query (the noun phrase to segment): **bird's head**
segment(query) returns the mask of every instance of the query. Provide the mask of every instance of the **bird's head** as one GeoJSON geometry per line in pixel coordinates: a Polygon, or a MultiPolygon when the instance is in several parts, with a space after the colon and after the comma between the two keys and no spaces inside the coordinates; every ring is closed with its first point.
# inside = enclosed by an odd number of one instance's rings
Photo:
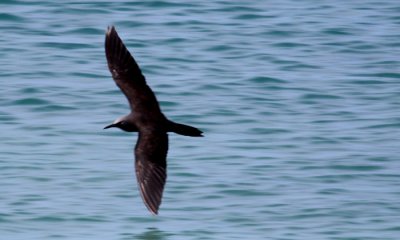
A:
{"type": "Polygon", "coordinates": [[[129,115],[128,115],[116,119],[113,123],[103,128],[106,129],[114,127],[120,128],[122,130],[129,132],[136,132],[137,130],[136,126],[130,121],[129,115]]]}

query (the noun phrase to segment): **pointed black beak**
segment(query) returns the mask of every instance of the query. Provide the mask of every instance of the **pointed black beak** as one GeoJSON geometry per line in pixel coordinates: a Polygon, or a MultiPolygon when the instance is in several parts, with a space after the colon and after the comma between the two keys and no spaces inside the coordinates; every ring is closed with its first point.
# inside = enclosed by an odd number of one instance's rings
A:
{"type": "Polygon", "coordinates": [[[103,128],[104,129],[113,128],[111,127],[116,127],[116,124],[112,123],[114,124],[111,124],[103,128]]]}

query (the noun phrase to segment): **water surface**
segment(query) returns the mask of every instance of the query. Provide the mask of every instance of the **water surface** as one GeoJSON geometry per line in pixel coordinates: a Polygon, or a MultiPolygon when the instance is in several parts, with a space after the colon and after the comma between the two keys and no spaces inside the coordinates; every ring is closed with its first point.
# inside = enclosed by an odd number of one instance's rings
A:
{"type": "Polygon", "coordinates": [[[400,234],[400,162],[400,62],[399,5],[397,1],[301,2],[288,0],[267,2],[229,1],[122,1],[41,1],[3,0],[0,4],[0,81],[0,129],[2,138],[0,146],[0,235],[5,239],[323,239],[347,240],[397,239],[400,234]],[[142,203],[136,185],[132,153],[137,135],[112,130],[102,131],[103,127],[128,111],[127,102],[112,80],[107,68],[103,48],[106,26],[115,24],[121,36],[141,66],[149,84],[156,93],[165,114],[172,120],[196,126],[205,132],[205,138],[190,138],[170,134],[168,178],[159,217],[151,216],[142,203]]]}

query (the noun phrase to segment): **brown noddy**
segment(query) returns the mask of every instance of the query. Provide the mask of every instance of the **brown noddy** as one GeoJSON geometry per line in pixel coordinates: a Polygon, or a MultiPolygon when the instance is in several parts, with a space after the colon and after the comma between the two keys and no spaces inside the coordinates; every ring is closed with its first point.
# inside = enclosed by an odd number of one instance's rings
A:
{"type": "Polygon", "coordinates": [[[137,180],[140,190],[141,196],[146,206],[150,212],[156,215],[160,206],[164,187],[166,180],[166,159],[168,148],[168,132],[174,132],[181,135],[196,137],[201,137],[203,133],[199,129],[186,125],[173,122],[167,119],[160,109],[159,104],[154,93],[148,85],[138,65],[118,35],[113,25],[107,29],[105,41],[105,51],[109,69],[116,84],[128,99],[131,111],[128,115],[118,118],[111,124],[105,127],[104,129],[116,127],[128,132],[138,132],[138,139],[135,148],[135,167],[137,180]]]}

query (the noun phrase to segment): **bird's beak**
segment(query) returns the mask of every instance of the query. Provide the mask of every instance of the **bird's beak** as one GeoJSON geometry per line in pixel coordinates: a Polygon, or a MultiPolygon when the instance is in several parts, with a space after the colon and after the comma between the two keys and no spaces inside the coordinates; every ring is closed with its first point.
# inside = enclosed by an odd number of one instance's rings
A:
{"type": "Polygon", "coordinates": [[[103,128],[104,129],[106,129],[111,128],[116,126],[116,124],[112,123],[114,124],[111,124],[103,128]]]}

